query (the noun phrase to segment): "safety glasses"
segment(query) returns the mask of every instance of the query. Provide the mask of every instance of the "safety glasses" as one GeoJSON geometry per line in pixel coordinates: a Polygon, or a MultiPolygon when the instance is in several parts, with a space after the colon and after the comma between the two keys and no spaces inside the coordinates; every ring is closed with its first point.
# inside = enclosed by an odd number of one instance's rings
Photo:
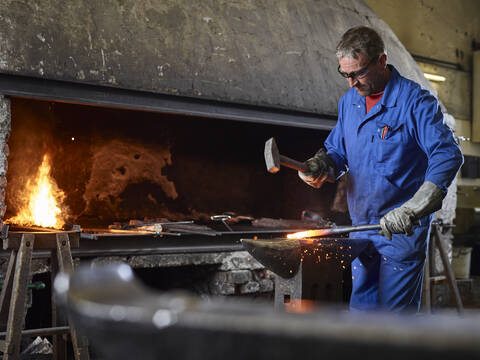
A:
{"type": "Polygon", "coordinates": [[[375,57],[370,60],[370,61],[366,66],[356,71],[350,72],[351,73],[342,72],[340,69],[340,65],[339,65],[337,70],[341,76],[345,78],[360,79],[364,77],[368,74],[369,67],[378,60],[379,57],[375,57]]]}

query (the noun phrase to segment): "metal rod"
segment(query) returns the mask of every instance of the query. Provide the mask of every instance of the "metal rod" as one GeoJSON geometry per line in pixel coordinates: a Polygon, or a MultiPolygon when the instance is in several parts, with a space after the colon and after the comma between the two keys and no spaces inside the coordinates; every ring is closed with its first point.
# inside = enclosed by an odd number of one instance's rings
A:
{"type": "Polygon", "coordinates": [[[450,62],[442,60],[430,58],[422,56],[415,54],[411,54],[415,61],[426,63],[446,68],[448,68],[461,71],[470,72],[465,70],[461,64],[457,63],[450,62]]]}
{"type": "Polygon", "coordinates": [[[329,228],[324,230],[326,235],[344,234],[346,233],[362,231],[375,230],[380,230],[381,226],[378,224],[370,224],[366,225],[350,226],[345,226],[333,228],[329,228]]]}
{"type": "MultiPolygon", "coordinates": [[[[70,332],[70,327],[68,326],[60,326],[62,327],[43,328],[35,329],[23,330],[21,333],[22,336],[45,336],[56,335],[70,332]]],[[[0,332],[0,337],[4,338],[6,336],[6,332],[0,332]]]]}
{"type": "Polygon", "coordinates": [[[432,236],[432,239],[437,247],[439,251],[442,262],[444,267],[445,273],[447,277],[449,287],[454,296],[456,302],[457,310],[459,315],[463,315],[464,311],[463,304],[452,268],[450,265],[450,262],[441,242],[441,236],[437,225],[433,225],[432,228],[435,239],[432,236]]]}
{"type": "Polygon", "coordinates": [[[247,235],[254,234],[252,235],[261,234],[271,234],[292,233],[301,231],[305,231],[305,229],[273,229],[271,230],[260,230],[254,231],[256,230],[240,231],[221,231],[216,233],[219,235],[247,235]]]}
{"type": "Polygon", "coordinates": [[[159,225],[163,226],[176,225],[184,225],[193,224],[194,222],[192,219],[191,221],[187,221],[169,222],[152,222],[144,223],[137,225],[126,225],[125,228],[135,228],[145,226],[159,225]]]}
{"type": "Polygon", "coordinates": [[[423,299],[422,297],[423,305],[423,311],[428,314],[432,314],[431,297],[431,285],[430,262],[430,255],[433,243],[432,241],[428,248],[424,266],[423,293],[422,291],[423,299]]]}
{"type": "MultiPolygon", "coordinates": [[[[317,236],[327,236],[340,234],[344,234],[352,232],[356,232],[374,230],[381,230],[381,225],[379,224],[369,224],[365,225],[349,226],[345,226],[323,229],[322,229],[318,231],[322,233],[317,236]]],[[[415,220],[414,225],[418,225],[419,223],[420,222],[416,221],[415,220]]]]}
{"type": "MultiPolygon", "coordinates": [[[[211,236],[217,236],[218,234],[218,233],[214,231],[210,232],[206,231],[196,230],[189,229],[179,228],[172,227],[171,231],[172,230],[176,231],[180,233],[184,233],[200,235],[211,236]]],[[[162,232],[158,233],[161,234],[162,234],[162,232]]]]}

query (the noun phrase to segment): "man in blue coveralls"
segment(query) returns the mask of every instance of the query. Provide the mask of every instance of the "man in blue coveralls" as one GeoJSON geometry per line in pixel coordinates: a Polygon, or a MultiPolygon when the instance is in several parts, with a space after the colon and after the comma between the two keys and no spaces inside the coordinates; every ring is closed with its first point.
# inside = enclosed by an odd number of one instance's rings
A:
{"type": "Polygon", "coordinates": [[[382,229],[379,234],[375,231],[351,233],[350,238],[369,238],[373,243],[352,264],[352,291],[350,305],[352,312],[379,309],[393,311],[417,311],[420,304],[423,270],[430,227],[434,212],[440,209],[448,188],[464,160],[450,129],[444,123],[443,114],[435,97],[416,83],[401,76],[392,65],[387,65],[387,54],[382,39],[373,29],[361,26],[350,29],[342,37],[336,48],[336,54],[339,64],[338,73],[348,80],[350,88],[341,99],[338,106],[338,121],[325,142],[326,151],[322,148],[311,158],[305,161],[309,171],[298,175],[309,185],[319,189],[326,179],[331,168],[337,176],[347,172],[347,197],[352,225],[373,224],[380,223],[382,229]]]}

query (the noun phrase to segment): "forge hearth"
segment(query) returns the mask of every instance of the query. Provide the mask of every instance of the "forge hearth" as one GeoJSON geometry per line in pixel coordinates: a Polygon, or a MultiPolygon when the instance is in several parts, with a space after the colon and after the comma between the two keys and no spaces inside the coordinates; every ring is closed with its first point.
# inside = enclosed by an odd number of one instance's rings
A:
{"type": "Polygon", "coordinates": [[[106,228],[114,222],[124,222],[130,219],[166,218],[172,221],[194,220],[200,223],[209,222],[212,215],[230,212],[245,216],[296,219],[305,208],[314,210],[327,219],[331,214],[330,207],[335,191],[335,185],[328,186],[320,192],[309,189],[298,178],[296,173],[287,169],[273,176],[265,171],[263,149],[265,140],[273,135],[282,145],[282,152],[301,160],[313,154],[326,134],[322,131],[185,116],[153,113],[13,98],[11,102],[12,128],[9,143],[10,149],[7,194],[7,219],[16,215],[20,204],[19,195],[29,179],[35,176],[45,154],[49,155],[51,163],[51,176],[64,194],[63,204],[68,214],[67,222],[87,227],[106,228]]]}
{"type": "MultiPolygon", "coordinates": [[[[265,169],[263,152],[265,140],[273,136],[277,139],[286,155],[302,160],[314,153],[327,134],[321,126],[308,129],[295,126],[294,118],[282,126],[259,122],[242,122],[219,118],[215,107],[211,106],[213,117],[159,113],[46,101],[13,97],[8,100],[11,107],[11,133],[8,143],[10,150],[6,192],[7,211],[4,220],[16,216],[21,202],[19,196],[26,183],[36,175],[46,154],[50,161],[50,176],[64,195],[61,202],[66,224],[76,224],[81,227],[80,246],[72,251],[75,263],[122,261],[139,270],[151,269],[160,286],[168,287],[169,269],[180,279],[196,266],[206,270],[198,288],[206,289],[205,296],[217,295],[242,296],[250,294],[273,294],[273,284],[270,272],[244,252],[239,240],[245,237],[273,238],[313,227],[311,222],[284,226],[282,219],[298,219],[305,209],[312,210],[323,218],[335,221],[336,214],[331,211],[336,185],[328,184],[319,191],[306,187],[294,171],[286,169],[275,175],[269,174],[265,169]],[[162,233],[123,228],[131,220],[148,223],[193,221],[192,225],[181,228],[166,227],[162,233]],[[239,221],[227,221],[228,226],[211,220],[212,216],[228,214],[239,221]],[[260,219],[271,219],[264,224],[256,223],[260,219]]],[[[39,275],[49,271],[48,253],[40,250],[33,255],[32,271],[39,275]]],[[[288,118],[288,112],[278,112],[280,120],[288,118]]]]}
{"type": "Polygon", "coordinates": [[[321,302],[340,303],[348,299],[348,280],[346,276],[349,272],[351,263],[371,242],[366,239],[331,238],[291,239],[276,238],[272,239],[242,239],[243,246],[254,258],[275,274],[275,308],[284,310],[285,304],[292,303],[301,305],[302,300],[321,302]]]}

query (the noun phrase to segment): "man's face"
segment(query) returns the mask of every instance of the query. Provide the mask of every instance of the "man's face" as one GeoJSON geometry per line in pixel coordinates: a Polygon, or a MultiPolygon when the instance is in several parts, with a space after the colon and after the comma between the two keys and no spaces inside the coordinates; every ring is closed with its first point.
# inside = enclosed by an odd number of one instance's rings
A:
{"type": "Polygon", "coordinates": [[[382,54],[378,59],[372,59],[362,53],[358,53],[357,58],[345,57],[339,58],[338,60],[340,68],[339,70],[344,73],[351,73],[362,69],[368,66],[363,76],[351,77],[347,78],[350,88],[354,87],[360,96],[367,96],[381,91],[385,85],[386,77],[385,71],[386,55],[382,54]]]}

